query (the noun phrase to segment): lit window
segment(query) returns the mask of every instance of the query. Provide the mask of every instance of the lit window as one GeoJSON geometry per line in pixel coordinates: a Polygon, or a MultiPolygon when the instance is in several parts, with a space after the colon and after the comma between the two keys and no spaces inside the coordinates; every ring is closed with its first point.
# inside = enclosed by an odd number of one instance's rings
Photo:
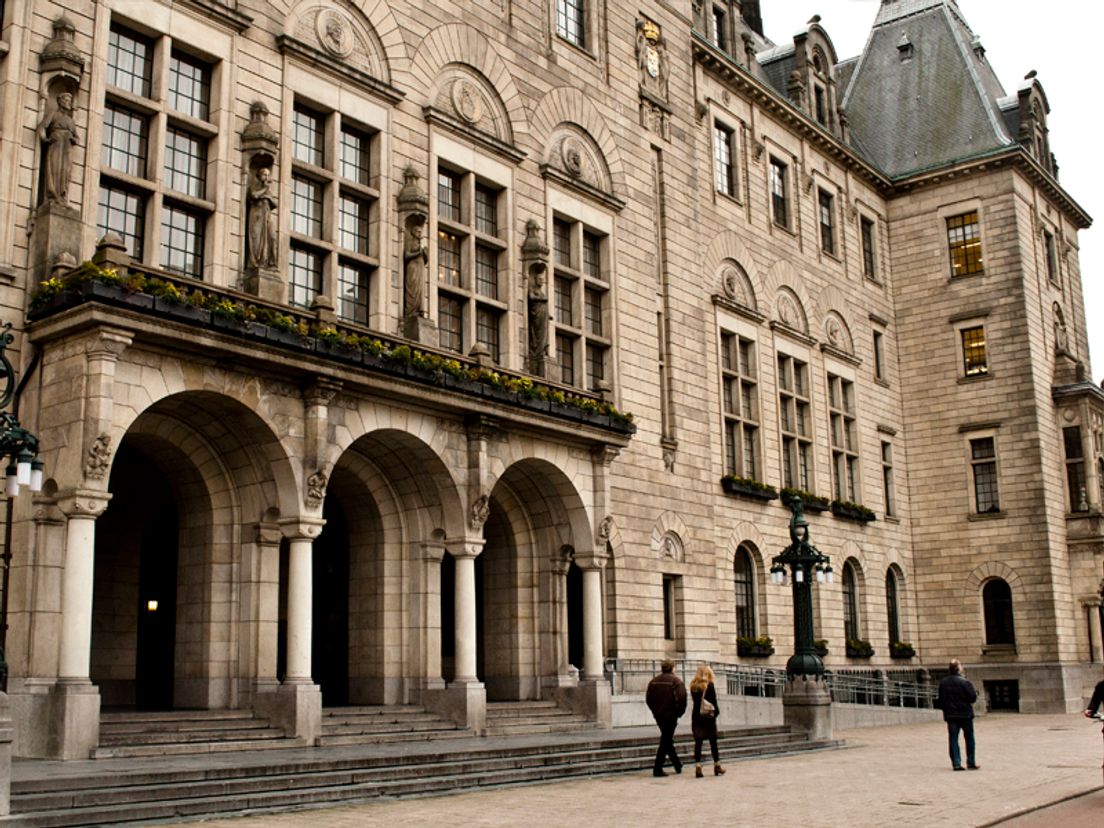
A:
{"type": "Polygon", "coordinates": [[[969,377],[982,376],[988,374],[988,368],[985,331],[983,325],[974,327],[964,328],[960,331],[962,348],[964,376],[969,377]]]}
{"type": "Polygon", "coordinates": [[[947,233],[952,273],[955,277],[983,272],[983,266],[978,217],[975,211],[947,219],[947,233]]]}

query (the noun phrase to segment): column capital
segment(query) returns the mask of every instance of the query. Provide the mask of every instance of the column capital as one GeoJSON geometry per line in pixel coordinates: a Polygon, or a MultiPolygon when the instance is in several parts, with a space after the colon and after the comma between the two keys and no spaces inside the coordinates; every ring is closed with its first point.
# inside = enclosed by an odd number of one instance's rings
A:
{"type": "Polygon", "coordinates": [[[446,547],[446,542],[439,540],[430,540],[432,541],[417,542],[413,543],[414,558],[437,563],[442,562],[446,547]]]}
{"type": "Polygon", "coordinates": [[[303,390],[304,401],[311,406],[329,405],[343,386],[342,382],[323,377],[318,377],[303,390]]]}
{"type": "Polygon", "coordinates": [[[126,329],[109,327],[99,327],[85,339],[84,344],[85,352],[90,356],[116,360],[133,341],[134,333],[126,329]]]}
{"type": "Polygon", "coordinates": [[[591,453],[594,461],[603,466],[608,466],[620,455],[620,448],[609,444],[602,444],[592,448],[591,453]]]}
{"type": "Polygon", "coordinates": [[[111,493],[90,489],[74,488],[61,491],[57,498],[57,506],[67,518],[82,517],[94,519],[102,514],[112,497],[111,493]]]}
{"type": "Polygon", "coordinates": [[[1096,594],[1081,597],[1079,600],[1081,606],[1087,608],[1100,607],[1104,601],[1101,595],[1096,594]]]}
{"type": "Polygon", "coordinates": [[[469,538],[447,539],[443,542],[444,549],[455,558],[475,558],[481,553],[485,543],[485,539],[481,537],[477,538],[469,538]]]}
{"type": "Polygon", "coordinates": [[[325,523],[325,519],[299,516],[293,518],[289,518],[278,521],[280,531],[284,537],[290,540],[306,540],[313,541],[319,536],[325,523]]]}
{"type": "Polygon", "coordinates": [[[497,419],[479,414],[473,414],[466,418],[465,424],[469,440],[486,440],[491,438],[495,434],[501,431],[501,424],[497,419]]]}
{"type": "Polygon", "coordinates": [[[265,522],[260,522],[255,525],[255,530],[254,541],[259,544],[272,545],[278,545],[283,537],[280,524],[265,522]]]}

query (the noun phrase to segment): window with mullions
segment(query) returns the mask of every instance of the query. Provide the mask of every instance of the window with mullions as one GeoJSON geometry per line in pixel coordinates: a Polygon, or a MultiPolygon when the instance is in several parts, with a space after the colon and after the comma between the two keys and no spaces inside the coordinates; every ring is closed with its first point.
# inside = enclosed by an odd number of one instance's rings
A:
{"type": "Polygon", "coordinates": [[[708,36],[710,41],[719,49],[723,51],[727,49],[726,24],[726,12],[724,8],[713,3],[709,8],[708,27],[708,36]]]}
{"type": "Polygon", "coordinates": [[[992,436],[969,440],[970,460],[974,488],[975,514],[996,513],[1000,511],[995,446],[995,440],[992,436]]]}
{"type": "Polygon", "coordinates": [[[289,303],[309,309],[319,294],[335,297],[337,315],[345,322],[368,325],[371,293],[378,269],[379,193],[375,186],[375,144],[379,135],[348,120],[344,113],[330,111],[296,100],[291,115],[291,141],[290,246],[293,265],[289,270],[289,303]]]}
{"type": "Polygon", "coordinates": [[[832,462],[833,492],[835,499],[857,502],[858,447],[854,397],[854,386],[852,382],[829,373],[827,377],[829,403],[830,439],[832,462]]]}
{"type": "Polygon", "coordinates": [[[978,213],[975,211],[947,218],[947,234],[952,276],[964,276],[983,272],[983,264],[978,217],[978,213]]]}
{"type": "Polygon", "coordinates": [[[605,320],[609,299],[609,285],[603,262],[605,237],[594,232],[581,223],[557,216],[553,221],[554,268],[552,317],[555,321],[557,352],[561,382],[595,391],[608,379],[610,350],[609,327],[605,320]],[[585,371],[576,371],[577,366],[585,367],[585,371]]]}
{"type": "Polygon", "coordinates": [[[442,164],[437,171],[436,205],[437,227],[437,288],[439,315],[438,324],[443,329],[442,346],[459,353],[468,353],[476,342],[486,348],[496,362],[501,361],[507,305],[501,287],[503,262],[506,246],[499,228],[506,226],[500,215],[505,203],[503,189],[476,177],[474,173],[447,167],[442,164]]]}
{"type": "Polygon", "coordinates": [[[775,224],[785,228],[789,228],[789,210],[787,190],[787,166],[777,158],[770,157],[770,184],[772,207],[772,217],[775,224]]]}
{"type": "Polygon", "coordinates": [[[757,636],[755,607],[754,568],[751,552],[745,544],[741,544],[737,549],[734,561],[734,585],[736,632],[737,637],[746,637],[753,638],[757,636]]]}
{"type": "Polygon", "coordinates": [[[556,30],[558,35],[574,45],[581,47],[586,47],[586,0],[556,0],[556,30]]]}
{"type": "Polygon", "coordinates": [[[888,442],[881,441],[881,450],[884,506],[884,512],[887,517],[893,516],[895,512],[893,471],[892,445],[888,442]]]}
{"type": "Polygon", "coordinates": [[[860,217],[860,229],[863,266],[863,273],[866,278],[876,281],[874,225],[873,221],[864,217],[860,217]]]}
{"type": "Polygon", "coordinates": [[[898,584],[896,575],[891,567],[886,572],[885,582],[886,594],[887,622],[890,646],[902,641],[900,628],[899,611],[898,584]]]}
{"type": "Polygon", "coordinates": [[[715,122],[714,129],[714,159],[715,189],[726,195],[735,196],[735,174],[733,160],[733,146],[734,132],[719,122],[715,122]]]}
{"type": "Polygon", "coordinates": [[[178,49],[168,37],[151,37],[133,32],[117,21],[110,26],[101,153],[98,233],[113,231],[122,234],[129,253],[149,266],[158,266],[189,277],[203,278],[206,226],[216,206],[207,200],[208,152],[218,127],[208,122],[213,69],[209,64],[178,49]],[[152,66],[160,63],[167,51],[167,72],[155,73],[152,66]],[[150,161],[161,155],[161,170],[150,161]]]}
{"type": "Polygon", "coordinates": [[[725,465],[727,474],[757,480],[761,477],[758,449],[759,426],[758,395],[754,342],[735,333],[721,331],[721,354],[725,465]]]}
{"type": "Polygon", "coordinates": [[[861,633],[858,603],[858,593],[857,580],[854,566],[850,561],[846,561],[843,568],[842,583],[844,635],[846,641],[861,640],[861,633]]]}
{"type": "Polygon", "coordinates": [[[825,91],[824,88],[818,85],[814,85],[814,117],[819,124],[823,125],[827,125],[827,112],[825,91]]]}
{"type": "Polygon", "coordinates": [[[1086,512],[1089,508],[1087,500],[1084,449],[1081,430],[1080,426],[1069,426],[1062,429],[1067,481],[1067,488],[1071,512],[1086,512]]]}
{"type": "Polygon", "coordinates": [[[886,382],[884,335],[882,332],[875,330],[873,336],[874,378],[879,381],[886,382]]]}
{"type": "Polygon", "coordinates": [[[965,377],[974,377],[988,375],[988,367],[985,331],[983,325],[961,329],[960,333],[963,359],[963,369],[965,377]]]}
{"type": "Polygon", "coordinates": [[[785,354],[779,354],[777,375],[779,404],[780,428],[782,439],[782,460],[783,482],[784,487],[812,491],[811,478],[811,463],[812,441],[808,376],[808,364],[785,354]]]}
{"type": "Polygon", "coordinates": [[[819,221],[820,231],[821,249],[826,253],[835,255],[835,246],[834,197],[821,188],[818,192],[819,221]]]}

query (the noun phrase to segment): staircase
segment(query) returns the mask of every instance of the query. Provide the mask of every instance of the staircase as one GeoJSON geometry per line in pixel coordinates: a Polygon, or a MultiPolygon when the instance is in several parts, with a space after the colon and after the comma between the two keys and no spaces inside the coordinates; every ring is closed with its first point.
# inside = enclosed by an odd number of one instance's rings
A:
{"type": "MultiPolygon", "coordinates": [[[[615,731],[590,731],[528,738],[452,739],[440,742],[408,743],[398,750],[386,744],[226,754],[221,756],[172,757],[162,760],[87,762],[76,768],[70,763],[36,763],[22,767],[12,783],[12,814],[3,824],[25,828],[128,824],[282,811],[369,801],[383,797],[406,797],[453,793],[461,790],[623,773],[646,773],[652,764],[658,739],[653,727],[622,734],[615,731]]],[[[838,741],[809,742],[806,736],[778,726],[730,730],[721,735],[720,748],[724,762],[840,746],[838,741]]],[[[692,744],[685,739],[677,741],[679,753],[688,758],[692,744]]]]}
{"type": "Polygon", "coordinates": [[[99,746],[91,750],[92,759],[151,757],[289,748],[303,744],[299,740],[286,737],[283,730],[271,726],[266,719],[257,718],[250,710],[175,710],[159,712],[108,712],[101,714],[99,746]]]}
{"type": "Polygon", "coordinates": [[[488,702],[486,706],[486,736],[493,736],[550,733],[565,733],[594,728],[594,723],[568,710],[558,707],[556,703],[551,701],[521,701],[519,702],[488,702]]]}
{"type": "Polygon", "coordinates": [[[323,710],[322,733],[316,740],[316,746],[326,746],[387,743],[472,736],[471,732],[461,728],[454,722],[429,712],[422,708],[404,705],[327,708],[323,710]]]}

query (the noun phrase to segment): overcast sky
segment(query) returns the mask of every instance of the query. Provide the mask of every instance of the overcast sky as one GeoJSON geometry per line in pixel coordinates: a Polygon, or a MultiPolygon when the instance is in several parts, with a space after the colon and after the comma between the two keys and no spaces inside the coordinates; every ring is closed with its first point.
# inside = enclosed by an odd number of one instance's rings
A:
{"type": "MultiPolygon", "coordinates": [[[[1001,0],[958,0],[959,9],[973,32],[980,37],[988,59],[1006,92],[1015,91],[1027,72],[1034,69],[1052,107],[1048,119],[1050,143],[1059,165],[1060,184],[1097,223],[1104,222],[1104,177],[1101,173],[1100,71],[1096,64],[1099,34],[1104,28],[1104,4],[1095,0],[1049,0],[1045,3],[1012,3],[1001,0]]],[[[862,51],[881,0],[764,0],[761,4],[765,34],[777,44],[786,43],[817,13],[841,60],[857,55],[862,51]]],[[[1100,383],[1104,373],[1104,230],[1096,225],[1079,233],[1080,265],[1091,353],[1092,375],[1100,383]]]]}

